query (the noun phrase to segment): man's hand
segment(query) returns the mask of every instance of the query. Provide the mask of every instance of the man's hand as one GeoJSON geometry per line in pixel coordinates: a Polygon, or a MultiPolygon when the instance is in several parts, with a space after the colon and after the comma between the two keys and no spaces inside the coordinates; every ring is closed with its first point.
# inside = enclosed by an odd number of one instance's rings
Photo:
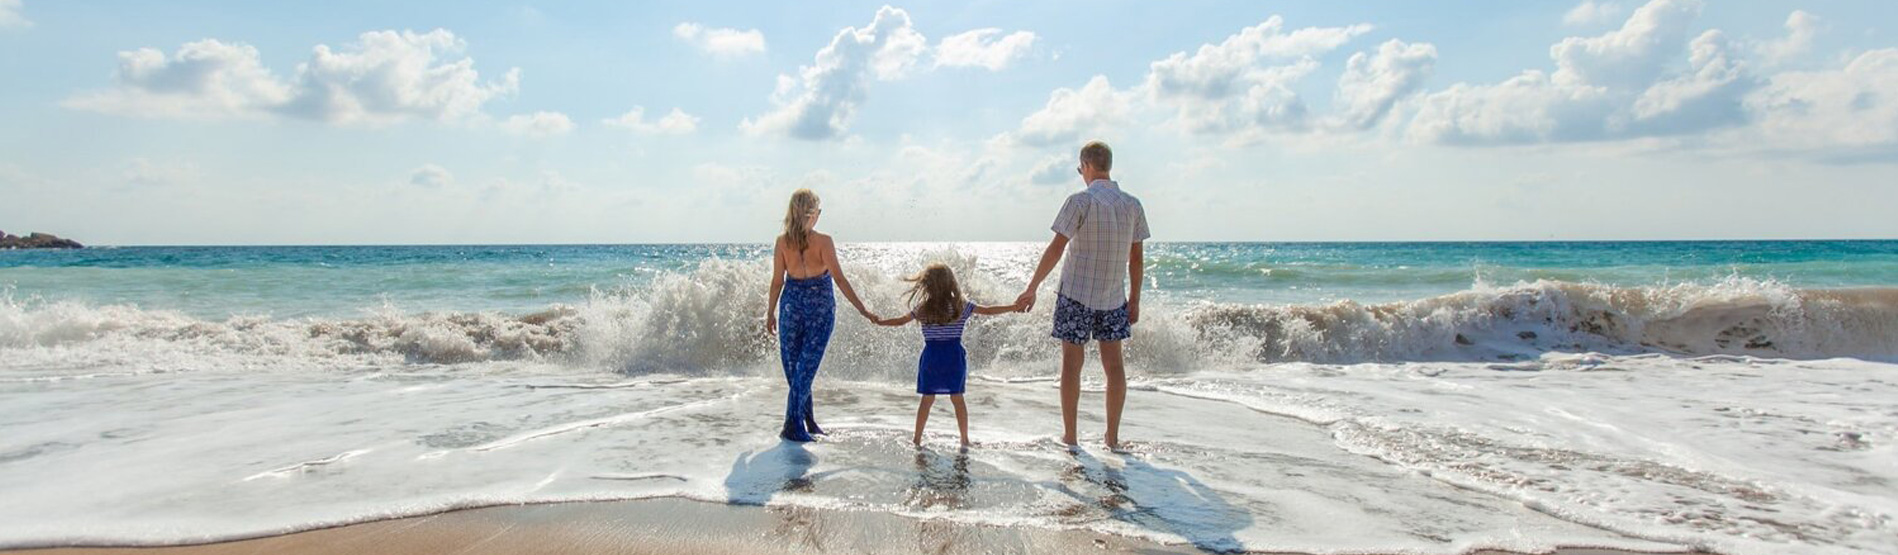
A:
{"type": "Polygon", "coordinates": [[[1019,311],[1024,312],[1031,312],[1035,303],[1035,289],[1029,288],[1020,294],[1017,298],[1015,304],[1019,311]]]}
{"type": "Polygon", "coordinates": [[[1140,316],[1140,306],[1138,298],[1129,302],[1128,307],[1128,312],[1129,326],[1138,323],[1140,316]]]}

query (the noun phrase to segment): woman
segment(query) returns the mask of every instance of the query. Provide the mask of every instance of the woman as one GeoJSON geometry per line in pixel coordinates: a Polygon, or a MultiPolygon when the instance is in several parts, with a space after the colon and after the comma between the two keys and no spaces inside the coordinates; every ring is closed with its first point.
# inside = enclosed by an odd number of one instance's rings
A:
{"type": "Polygon", "coordinates": [[[800,189],[791,196],[784,223],[784,233],[776,239],[766,330],[778,334],[781,360],[789,387],[785,421],[780,437],[793,442],[812,442],[812,435],[824,434],[815,421],[811,401],[811,385],[820,364],[834,324],[834,302],[831,290],[833,280],[846,299],[866,318],[871,318],[845,276],[837,259],[833,238],[813,230],[821,213],[818,196],[808,189],[800,189]],[[778,325],[781,312],[784,325],[778,325]]]}

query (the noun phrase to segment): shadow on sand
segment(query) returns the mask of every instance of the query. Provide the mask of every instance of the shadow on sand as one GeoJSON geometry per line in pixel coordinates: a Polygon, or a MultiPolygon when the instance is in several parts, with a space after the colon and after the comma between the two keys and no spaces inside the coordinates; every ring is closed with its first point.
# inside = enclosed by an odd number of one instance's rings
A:
{"type": "Polygon", "coordinates": [[[1226,553],[1245,552],[1245,547],[1235,536],[1236,532],[1250,526],[1254,520],[1249,512],[1227,502],[1218,492],[1182,470],[1157,467],[1132,454],[1116,455],[1121,464],[1117,467],[1110,462],[1104,462],[1083,451],[1074,451],[1074,464],[1063,472],[1055,489],[1083,503],[1084,514],[1102,510],[1106,517],[1153,530],[1177,535],[1203,550],[1226,553]]]}
{"type": "Polygon", "coordinates": [[[810,491],[813,480],[808,474],[818,459],[803,444],[781,440],[778,445],[768,450],[754,454],[750,451],[743,452],[736,458],[724,483],[727,491],[728,502],[735,505],[764,505],[780,491],[799,492],[810,491]]]}

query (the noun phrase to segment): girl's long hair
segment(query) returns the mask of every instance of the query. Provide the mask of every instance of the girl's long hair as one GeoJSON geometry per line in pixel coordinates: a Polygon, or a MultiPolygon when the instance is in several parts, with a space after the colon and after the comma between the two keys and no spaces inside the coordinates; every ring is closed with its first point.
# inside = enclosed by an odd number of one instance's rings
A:
{"type": "Polygon", "coordinates": [[[913,284],[906,295],[916,317],[920,322],[928,324],[950,324],[961,318],[965,300],[952,270],[944,263],[931,263],[922,272],[905,279],[913,284]]]}
{"type": "Polygon", "coordinates": [[[819,202],[818,196],[809,189],[799,189],[791,196],[784,221],[784,232],[782,236],[788,245],[801,254],[808,246],[809,231],[806,223],[812,212],[817,209],[819,202]]]}

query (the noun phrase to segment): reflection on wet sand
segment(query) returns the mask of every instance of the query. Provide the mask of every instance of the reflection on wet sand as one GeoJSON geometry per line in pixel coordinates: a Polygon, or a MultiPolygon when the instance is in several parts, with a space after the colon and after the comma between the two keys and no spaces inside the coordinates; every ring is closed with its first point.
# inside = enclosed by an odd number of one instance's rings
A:
{"type": "Polygon", "coordinates": [[[1072,521],[1112,519],[1179,536],[1201,549],[1217,552],[1244,552],[1246,547],[1233,535],[1253,523],[1250,513],[1230,504],[1216,491],[1184,471],[1157,467],[1132,454],[1118,454],[1119,467],[1097,459],[1085,451],[1075,450],[1073,463],[1058,474],[1060,482],[1052,488],[1081,502],[1057,511],[1057,515],[1072,521]]]}

